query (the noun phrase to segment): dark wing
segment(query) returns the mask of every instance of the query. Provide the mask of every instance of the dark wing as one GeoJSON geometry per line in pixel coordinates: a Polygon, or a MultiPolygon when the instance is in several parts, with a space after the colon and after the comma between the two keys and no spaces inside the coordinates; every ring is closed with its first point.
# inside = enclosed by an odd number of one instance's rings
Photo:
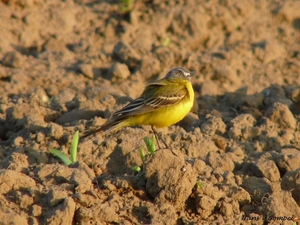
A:
{"type": "Polygon", "coordinates": [[[152,83],[147,86],[145,90],[141,96],[118,111],[113,114],[112,118],[117,117],[122,117],[139,115],[150,112],[154,111],[160,108],[176,104],[182,100],[186,96],[188,92],[184,85],[173,85],[161,83],[157,82],[158,83],[152,83]]]}

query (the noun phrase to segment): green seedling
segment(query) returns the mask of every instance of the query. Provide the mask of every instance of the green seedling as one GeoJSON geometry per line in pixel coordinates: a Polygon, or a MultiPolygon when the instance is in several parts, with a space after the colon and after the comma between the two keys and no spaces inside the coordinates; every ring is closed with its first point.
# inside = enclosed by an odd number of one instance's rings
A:
{"type": "Polygon", "coordinates": [[[67,157],[69,156],[63,153],[59,150],[55,149],[51,149],[50,152],[51,153],[55,156],[61,159],[65,165],[69,166],[71,164],[76,162],[77,160],[77,151],[79,139],[79,131],[76,131],[73,137],[71,144],[70,152],[71,158],[67,157]]]}
{"type": "Polygon", "coordinates": [[[143,147],[140,147],[140,155],[143,162],[144,162],[145,158],[145,154],[144,149],[143,147]]]}
{"type": "Polygon", "coordinates": [[[144,143],[145,141],[148,150],[151,154],[155,154],[156,150],[156,139],[154,135],[153,134],[152,138],[146,137],[144,139],[144,143]]]}
{"type": "Polygon", "coordinates": [[[126,13],[132,11],[134,7],[134,0],[121,0],[121,4],[123,5],[120,6],[120,10],[124,13],[126,13]]]}
{"type": "Polygon", "coordinates": [[[168,47],[169,46],[171,42],[171,38],[169,37],[168,37],[163,41],[162,45],[165,47],[168,47]]]}
{"type": "Polygon", "coordinates": [[[202,187],[203,186],[203,182],[202,184],[201,180],[198,180],[196,184],[197,188],[197,189],[202,187]]]}
{"type": "MultiPolygon", "coordinates": [[[[146,142],[147,149],[151,154],[155,154],[156,150],[156,140],[154,134],[152,138],[146,137],[144,139],[145,144],[146,142]]],[[[145,154],[144,149],[141,145],[140,150],[140,156],[143,162],[145,161],[145,154]]],[[[133,166],[131,169],[135,172],[139,172],[143,169],[139,166],[133,166]]]]}
{"type": "MultiPolygon", "coordinates": [[[[144,149],[141,145],[140,150],[140,156],[143,162],[144,162],[145,158],[145,154],[144,149]]],[[[141,167],[136,165],[137,166],[134,166],[130,169],[133,170],[135,172],[140,172],[141,171],[141,167]]]]}
{"type": "Polygon", "coordinates": [[[134,172],[138,172],[137,173],[141,171],[141,167],[139,166],[134,166],[130,169],[133,170],[134,172]]]}

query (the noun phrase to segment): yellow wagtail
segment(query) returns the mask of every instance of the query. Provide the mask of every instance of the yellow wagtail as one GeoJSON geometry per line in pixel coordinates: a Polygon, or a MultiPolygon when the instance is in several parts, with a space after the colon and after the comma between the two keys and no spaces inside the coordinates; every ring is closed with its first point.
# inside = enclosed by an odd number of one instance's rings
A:
{"type": "Polygon", "coordinates": [[[83,136],[84,137],[88,136],[91,134],[101,131],[111,131],[128,126],[145,125],[150,125],[154,133],[158,143],[157,133],[154,127],[160,128],[172,125],[178,122],[184,118],[192,108],[194,101],[194,91],[189,77],[194,74],[181,66],[170,70],[164,78],[148,84],[140,97],[139,97],[112,115],[104,125],[88,134],[83,136]]]}

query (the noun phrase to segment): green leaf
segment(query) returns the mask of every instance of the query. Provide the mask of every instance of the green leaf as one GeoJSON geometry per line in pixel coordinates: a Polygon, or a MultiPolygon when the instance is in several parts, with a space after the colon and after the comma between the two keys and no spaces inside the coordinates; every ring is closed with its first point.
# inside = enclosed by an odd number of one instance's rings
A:
{"type": "Polygon", "coordinates": [[[68,165],[72,164],[72,162],[67,155],[60,151],[56,149],[51,149],[50,152],[51,153],[55,156],[61,159],[65,165],[70,166],[68,165]]]}
{"type": "Polygon", "coordinates": [[[77,158],[77,150],[79,138],[79,131],[77,130],[74,135],[72,140],[71,145],[70,151],[71,159],[72,163],[76,162],[77,158]]]}
{"type": "Polygon", "coordinates": [[[171,38],[169,37],[167,37],[162,44],[162,45],[166,47],[170,45],[171,41],[171,38]]]}
{"type": "Polygon", "coordinates": [[[153,134],[152,138],[146,137],[144,139],[144,143],[145,141],[148,150],[151,154],[155,154],[156,148],[156,140],[154,135],[153,134]]]}
{"type": "Polygon", "coordinates": [[[144,149],[141,145],[140,150],[140,155],[143,162],[144,162],[145,158],[145,154],[144,149]]]}
{"type": "Polygon", "coordinates": [[[120,6],[120,10],[123,12],[128,12],[132,10],[133,9],[134,1],[135,0],[121,0],[122,6],[120,6]]]}
{"type": "Polygon", "coordinates": [[[142,169],[138,166],[133,166],[131,169],[135,172],[140,172],[141,170],[142,169]]]}
{"type": "Polygon", "coordinates": [[[201,188],[203,185],[203,183],[199,180],[198,179],[196,186],[197,184],[197,188],[201,188]]]}

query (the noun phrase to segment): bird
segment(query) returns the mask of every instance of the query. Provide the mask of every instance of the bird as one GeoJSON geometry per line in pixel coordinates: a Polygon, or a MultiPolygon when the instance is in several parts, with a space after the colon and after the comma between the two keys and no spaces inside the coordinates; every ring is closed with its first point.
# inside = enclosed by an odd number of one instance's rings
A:
{"type": "MultiPolygon", "coordinates": [[[[194,102],[194,92],[190,78],[194,73],[194,71],[190,71],[182,67],[177,67],[168,71],[164,78],[150,83],[147,85],[141,95],[130,103],[126,105],[121,109],[112,114],[112,116],[99,128],[83,136],[84,137],[103,131],[109,132],[129,126],[137,126],[150,125],[156,139],[159,149],[160,147],[158,140],[158,134],[155,128],[160,128],[172,125],[180,121],[188,114],[192,107],[194,102]]],[[[167,144],[163,141],[166,148],[167,144]]]]}

